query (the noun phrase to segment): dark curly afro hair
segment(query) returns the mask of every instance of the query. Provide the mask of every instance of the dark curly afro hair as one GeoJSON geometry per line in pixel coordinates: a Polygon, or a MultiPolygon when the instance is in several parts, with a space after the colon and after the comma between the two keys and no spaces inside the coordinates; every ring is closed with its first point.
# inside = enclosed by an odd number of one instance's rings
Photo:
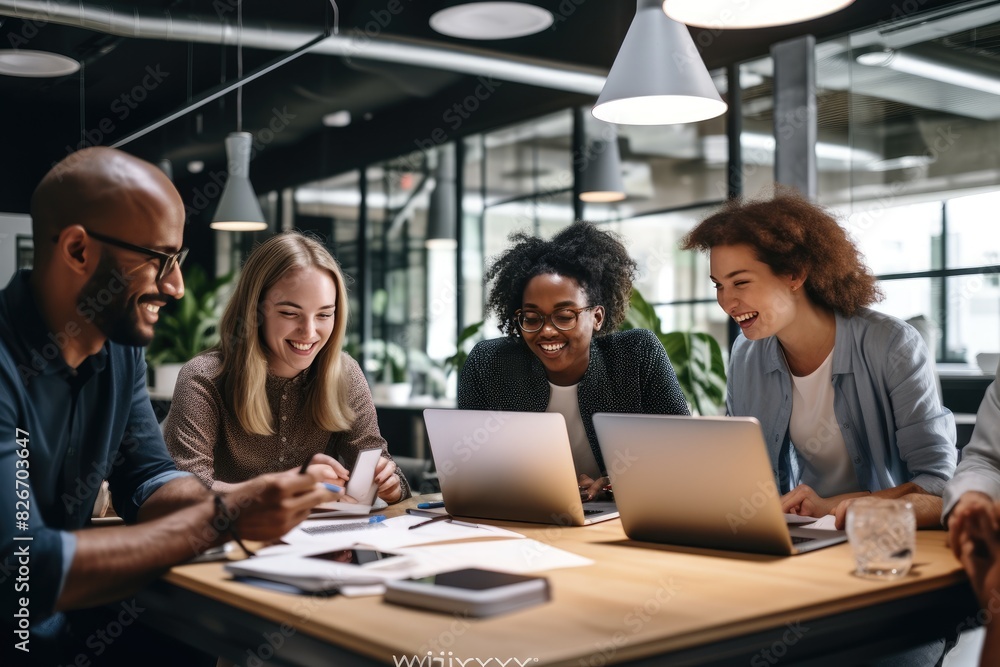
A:
{"type": "Polygon", "coordinates": [[[881,300],[883,295],[876,283],[876,278],[865,264],[861,254],[844,229],[830,213],[787,187],[778,190],[773,198],[765,201],[731,200],[718,211],[695,227],[681,242],[682,249],[710,251],[712,247],[723,245],[746,245],[753,249],[758,260],[768,265],[776,276],[808,275],[803,287],[812,301],[849,317],[859,309],[881,300]]]}
{"type": "Polygon", "coordinates": [[[495,258],[485,274],[486,283],[492,283],[485,307],[488,314],[493,314],[498,318],[500,330],[510,337],[520,337],[520,332],[516,324],[515,313],[522,305],[524,291],[529,281],[537,275],[555,274],[576,280],[587,295],[590,305],[603,305],[605,312],[604,327],[594,335],[603,335],[616,330],[624,320],[628,309],[637,267],[617,235],[598,229],[592,222],[576,221],[547,241],[518,231],[508,236],[512,246],[495,258]]]}

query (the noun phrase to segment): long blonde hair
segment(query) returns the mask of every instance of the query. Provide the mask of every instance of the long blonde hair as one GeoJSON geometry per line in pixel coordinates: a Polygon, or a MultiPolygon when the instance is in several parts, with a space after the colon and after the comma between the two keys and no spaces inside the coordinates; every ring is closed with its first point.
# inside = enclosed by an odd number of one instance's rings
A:
{"type": "Polygon", "coordinates": [[[218,346],[222,361],[217,377],[223,401],[246,432],[259,435],[273,435],[272,413],[265,390],[268,367],[267,351],[262,339],[264,315],[264,297],[273,286],[290,272],[311,268],[327,271],[333,280],[336,291],[336,307],[333,331],[327,343],[318,353],[307,373],[306,415],[316,427],[332,432],[348,430],[356,416],[350,405],[349,383],[342,352],[349,313],[345,281],[338,263],[320,242],[293,230],[276,235],[255,248],[247,259],[220,322],[220,342],[218,346]]]}

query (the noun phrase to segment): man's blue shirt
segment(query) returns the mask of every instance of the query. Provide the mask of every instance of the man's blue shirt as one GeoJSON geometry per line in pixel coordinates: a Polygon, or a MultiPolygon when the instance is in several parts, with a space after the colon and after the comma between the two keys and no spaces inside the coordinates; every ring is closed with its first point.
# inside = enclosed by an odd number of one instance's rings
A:
{"type": "Polygon", "coordinates": [[[178,472],[166,449],[145,385],[146,366],[142,349],[106,342],[102,349],[75,369],[68,367],[61,354],[62,345],[80,330],[74,323],[61,332],[49,332],[34,301],[29,271],[20,271],[0,294],[0,559],[0,599],[8,619],[24,598],[28,600],[32,629],[52,613],[73,558],[76,542],[73,532],[87,525],[103,479],[108,479],[116,512],[128,523],[135,522],[140,505],[160,486],[184,473],[178,472]],[[19,579],[18,571],[27,548],[28,577],[19,579]]]}

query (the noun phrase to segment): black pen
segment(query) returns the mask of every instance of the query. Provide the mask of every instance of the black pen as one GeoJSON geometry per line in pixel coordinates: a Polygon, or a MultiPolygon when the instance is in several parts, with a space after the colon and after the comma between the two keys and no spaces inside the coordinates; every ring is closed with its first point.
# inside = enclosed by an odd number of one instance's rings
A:
{"type": "Polygon", "coordinates": [[[451,515],[445,514],[443,515],[436,516],[426,521],[413,525],[408,528],[410,530],[433,523],[446,520],[454,525],[467,527],[480,528],[479,524],[470,523],[456,520],[451,515]]]}
{"type": "Polygon", "coordinates": [[[451,519],[451,516],[447,514],[443,514],[427,520],[410,526],[408,529],[412,530],[426,525],[440,521],[447,520],[451,519]]]}
{"type": "MultiPolygon", "coordinates": [[[[320,482],[325,488],[334,493],[340,493],[344,491],[342,487],[332,484],[324,482],[320,482]]],[[[302,465],[299,470],[299,474],[302,475],[306,474],[308,466],[312,458],[312,454],[307,459],[302,465]]]]}

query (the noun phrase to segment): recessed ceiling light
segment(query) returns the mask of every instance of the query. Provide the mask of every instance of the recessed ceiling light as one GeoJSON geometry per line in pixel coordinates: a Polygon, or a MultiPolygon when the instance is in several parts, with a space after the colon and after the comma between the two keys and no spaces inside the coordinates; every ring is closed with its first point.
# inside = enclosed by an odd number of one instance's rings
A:
{"type": "Polygon", "coordinates": [[[51,52],[32,50],[5,50],[0,50],[0,75],[39,78],[59,77],[75,73],[80,69],[80,63],[72,58],[51,52]]]}
{"type": "Polygon", "coordinates": [[[554,20],[552,14],[544,8],[521,2],[491,2],[461,4],[444,9],[433,14],[430,19],[430,25],[435,31],[448,36],[466,39],[485,40],[510,39],[537,33],[549,28],[554,20]]]}
{"type": "Polygon", "coordinates": [[[351,113],[347,110],[341,110],[336,112],[330,113],[323,116],[322,121],[323,125],[327,127],[345,127],[351,124],[351,113]]]}
{"type": "Polygon", "coordinates": [[[201,173],[205,166],[203,161],[199,160],[192,160],[187,163],[187,169],[190,173],[195,174],[201,173]]]}

